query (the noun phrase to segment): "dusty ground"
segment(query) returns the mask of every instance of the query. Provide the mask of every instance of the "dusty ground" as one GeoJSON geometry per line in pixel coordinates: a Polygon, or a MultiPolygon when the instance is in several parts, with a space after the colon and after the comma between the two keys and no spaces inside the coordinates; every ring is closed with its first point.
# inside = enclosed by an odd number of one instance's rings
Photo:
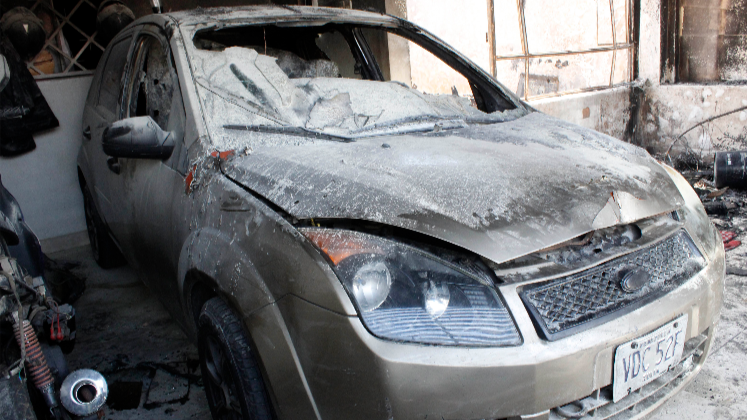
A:
{"type": "Polygon", "coordinates": [[[128,266],[104,271],[92,260],[88,246],[62,252],[49,256],[58,261],[78,261],[81,265],[72,272],[86,278],[86,291],[76,303],[77,340],[75,349],[67,358],[71,370],[82,368],[94,368],[103,373],[109,383],[110,391],[106,419],[117,420],[142,419],[211,419],[201,382],[196,347],[190,343],[157,299],[128,266]]]}
{"type": "Polygon", "coordinates": [[[672,399],[656,414],[655,418],[665,420],[747,419],[747,336],[746,332],[747,328],[747,215],[740,211],[741,215],[713,219],[723,228],[742,233],[737,237],[744,243],[731,251],[727,251],[727,270],[724,305],[719,325],[717,329],[713,349],[702,371],[688,387],[672,399]]]}
{"type": "MultiPolygon", "coordinates": [[[[57,253],[51,257],[59,261],[78,261],[81,265],[72,272],[87,278],[86,291],[76,304],[79,337],[74,351],[67,357],[72,369],[94,367],[103,373],[113,389],[106,418],[114,420],[137,419],[210,419],[197,363],[197,351],[153,295],[128,267],[104,271],[96,266],[87,247],[57,253]]],[[[747,419],[747,279],[747,216],[729,217],[724,227],[744,232],[739,236],[746,244],[727,252],[728,271],[741,273],[727,275],[724,310],[716,335],[714,349],[700,374],[686,389],[663,406],[652,418],[666,420],[747,419]]]]}

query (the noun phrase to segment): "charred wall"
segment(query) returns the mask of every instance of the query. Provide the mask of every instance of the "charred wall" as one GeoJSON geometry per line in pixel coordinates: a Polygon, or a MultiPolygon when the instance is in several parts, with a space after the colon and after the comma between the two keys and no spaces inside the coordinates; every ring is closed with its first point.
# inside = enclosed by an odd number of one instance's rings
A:
{"type": "MultiPolygon", "coordinates": [[[[659,4],[649,4],[642,9],[641,17],[654,16],[660,19],[658,50],[640,56],[639,66],[657,67],[661,69],[659,77],[654,77],[653,71],[647,74],[648,81],[640,93],[640,106],[637,117],[639,123],[633,141],[643,144],[653,151],[663,153],[670,149],[670,155],[707,164],[712,160],[714,151],[747,149],[747,62],[747,0],[664,0],[659,4]]],[[[640,51],[645,51],[646,40],[655,38],[642,26],[640,51]]]]}
{"type": "Polygon", "coordinates": [[[662,30],[667,36],[662,46],[663,58],[663,78],[665,82],[738,82],[747,80],[747,0],[665,0],[662,5],[662,30]]]}

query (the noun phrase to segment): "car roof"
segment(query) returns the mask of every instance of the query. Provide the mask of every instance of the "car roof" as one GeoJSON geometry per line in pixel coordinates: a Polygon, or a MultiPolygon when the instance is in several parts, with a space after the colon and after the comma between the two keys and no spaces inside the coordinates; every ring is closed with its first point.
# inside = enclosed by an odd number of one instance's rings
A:
{"type": "Polygon", "coordinates": [[[154,23],[162,25],[166,24],[168,20],[174,21],[180,25],[217,24],[248,23],[253,21],[260,22],[287,21],[309,21],[352,22],[378,24],[393,24],[399,21],[398,18],[381,13],[349,9],[305,6],[265,5],[261,6],[222,7],[208,8],[198,8],[189,10],[149,15],[139,19],[136,23],[154,23]]]}

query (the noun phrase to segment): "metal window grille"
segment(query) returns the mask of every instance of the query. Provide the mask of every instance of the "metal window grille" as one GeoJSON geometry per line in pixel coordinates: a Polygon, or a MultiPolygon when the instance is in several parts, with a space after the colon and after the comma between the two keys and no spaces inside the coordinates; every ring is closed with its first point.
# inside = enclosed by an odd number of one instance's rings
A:
{"type": "Polygon", "coordinates": [[[488,6],[488,39],[490,59],[490,70],[493,76],[497,77],[497,62],[507,60],[524,60],[524,67],[523,78],[524,88],[522,96],[524,100],[564,95],[604,89],[615,86],[614,80],[616,63],[619,54],[624,53],[629,54],[628,62],[629,64],[628,79],[625,83],[632,81],[634,73],[634,52],[635,44],[632,40],[633,29],[632,8],[631,0],[625,2],[627,18],[625,40],[617,40],[614,0],[609,0],[612,30],[612,43],[594,48],[553,52],[531,53],[529,46],[527,34],[527,25],[524,10],[524,0],[517,0],[522,54],[497,56],[496,52],[494,0],[487,0],[488,6]],[[599,53],[612,51],[612,61],[608,85],[597,86],[537,95],[531,95],[529,87],[530,79],[530,60],[537,58],[546,58],[599,53]]]}
{"type": "Polygon", "coordinates": [[[56,26],[52,32],[48,34],[47,39],[41,52],[29,62],[28,67],[42,77],[50,72],[38,68],[35,64],[46,50],[55,54],[60,62],[56,74],[94,70],[99,59],[105,48],[95,40],[96,30],[85,30],[74,23],[76,15],[84,15],[89,18],[93,16],[91,26],[95,28],[95,17],[98,5],[88,0],[78,0],[77,3],[66,2],[66,6],[74,5],[69,9],[55,7],[54,0],[37,0],[31,8],[32,12],[37,13],[43,10],[56,20],[56,26]],[[73,35],[77,41],[71,46],[67,41],[68,35],[73,35]]]}

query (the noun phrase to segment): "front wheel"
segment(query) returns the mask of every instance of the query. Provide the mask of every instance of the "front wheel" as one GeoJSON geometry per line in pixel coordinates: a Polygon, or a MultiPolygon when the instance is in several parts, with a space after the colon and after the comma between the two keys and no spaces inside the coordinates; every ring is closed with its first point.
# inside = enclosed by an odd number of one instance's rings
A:
{"type": "Polygon", "coordinates": [[[246,334],[239,319],[225,302],[219,298],[213,298],[204,304],[199,319],[198,346],[204,385],[213,420],[232,420],[236,419],[261,420],[272,420],[271,408],[263,378],[246,334]]]}

